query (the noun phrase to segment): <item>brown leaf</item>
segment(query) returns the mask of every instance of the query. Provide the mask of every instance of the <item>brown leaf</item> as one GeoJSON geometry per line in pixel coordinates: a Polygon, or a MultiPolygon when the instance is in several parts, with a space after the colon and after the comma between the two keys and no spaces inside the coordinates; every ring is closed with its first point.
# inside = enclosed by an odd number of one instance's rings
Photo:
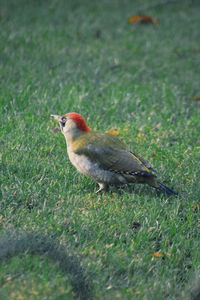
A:
{"type": "Polygon", "coordinates": [[[111,130],[108,130],[105,132],[113,135],[119,135],[119,131],[118,131],[114,129],[109,129],[111,130]]]}
{"type": "Polygon", "coordinates": [[[159,252],[156,252],[150,255],[153,257],[160,258],[160,257],[164,257],[166,255],[164,254],[163,254],[158,251],[159,252]]]}
{"type": "Polygon", "coordinates": [[[192,100],[200,101],[200,96],[196,96],[192,98],[194,99],[192,100]]]}
{"type": "Polygon", "coordinates": [[[193,206],[193,211],[198,211],[196,210],[200,209],[200,201],[193,206]]]}
{"type": "Polygon", "coordinates": [[[129,23],[134,23],[140,20],[141,20],[141,16],[132,16],[128,18],[128,23],[131,24],[129,23]]]}
{"type": "Polygon", "coordinates": [[[157,18],[153,18],[149,16],[141,15],[135,15],[137,16],[132,16],[128,18],[128,22],[129,24],[137,22],[139,22],[143,24],[151,23],[155,24],[159,23],[158,22],[157,18]]]}

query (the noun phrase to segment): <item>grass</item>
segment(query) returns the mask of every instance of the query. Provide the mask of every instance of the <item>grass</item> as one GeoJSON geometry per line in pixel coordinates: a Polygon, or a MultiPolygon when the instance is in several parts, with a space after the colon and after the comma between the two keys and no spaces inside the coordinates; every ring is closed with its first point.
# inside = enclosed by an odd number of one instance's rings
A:
{"type": "MultiPolygon", "coordinates": [[[[200,9],[198,1],[176,1],[154,6],[146,1],[79,1],[1,1],[1,91],[0,98],[1,102],[2,194],[0,217],[1,239],[6,235],[9,242],[2,259],[0,277],[0,294],[3,299],[76,299],[76,289],[69,280],[70,272],[62,269],[62,265],[66,260],[31,251],[28,237],[22,245],[22,253],[18,254],[14,240],[22,231],[34,236],[35,232],[54,240],[79,262],[91,287],[90,294],[95,299],[191,299],[191,290],[195,287],[196,273],[200,265],[199,220],[199,207],[196,211],[192,208],[199,200],[199,102],[192,98],[200,95],[199,85],[200,61],[199,26],[200,9]],[[103,131],[113,128],[119,131],[119,136],[136,152],[151,162],[158,171],[162,181],[179,192],[179,197],[167,197],[146,186],[129,186],[120,191],[113,188],[107,193],[95,195],[96,184],[76,172],[67,159],[65,142],[62,135],[53,131],[56,125],[50,118],[51,113],[59,114],[74,111],[83,114],[91,128],[103,131]],[[127,24],[127,17],[140,13],[158,17],[160,25],[127,24]],[[11,258],[7,257],[11,245],[14,250],[11,258]],[[158,251],[165,256],[152,257],[158,251]],[[10,238],[10,230],[15,234],[10,238]]],[[[197,292],[193,292],[193,299],[197,299],[197,292]]]]}

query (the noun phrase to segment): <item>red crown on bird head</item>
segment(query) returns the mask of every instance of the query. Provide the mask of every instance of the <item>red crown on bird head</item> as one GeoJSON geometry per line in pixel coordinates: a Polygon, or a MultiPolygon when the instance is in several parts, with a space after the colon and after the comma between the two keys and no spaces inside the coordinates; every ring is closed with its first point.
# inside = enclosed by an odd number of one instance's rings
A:
{"type": "Polygon", "coordinates": [[[83,117],[79,114],[75,112],[73,112],[65,114],[66,117],[74,121],[79,129],[84,132],[89,132],[90,130],[87,125],[83,117]]]}

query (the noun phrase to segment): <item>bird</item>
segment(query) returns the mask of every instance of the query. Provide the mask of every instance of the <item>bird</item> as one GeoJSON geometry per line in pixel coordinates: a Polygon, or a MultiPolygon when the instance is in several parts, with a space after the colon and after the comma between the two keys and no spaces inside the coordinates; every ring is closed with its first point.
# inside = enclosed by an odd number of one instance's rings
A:
{"type": "Polygon", "coordinates": [[[85,120],[81,114],[75,112],[71,112],[63,115],[56,115],[52,114],[51,116],[59,123],[61,131],[65,138],[67,146],[67,152],[72,165],[81,173],[92,179],[94,181],[98,183],[99,189],[95,192],[98,193],[107,190],[110,185],[119,186],[131,183],[137,183],[146,184],[169,195],[178,195],[175,191],[163,184],[157,177],[156,172],[147,161],[137,154],[129,149],[124,142],[120,140],[117,136],[107,133],[92,131],[87,125],[85,120]]]}

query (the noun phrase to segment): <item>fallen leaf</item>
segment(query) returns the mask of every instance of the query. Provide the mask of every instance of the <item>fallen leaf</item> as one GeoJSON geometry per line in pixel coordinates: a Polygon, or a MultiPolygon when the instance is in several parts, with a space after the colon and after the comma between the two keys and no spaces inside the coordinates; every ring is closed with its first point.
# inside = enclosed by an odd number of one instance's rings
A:
{"type": "Polygon", "coordinates": [[[154,226],[152,226],[147,229],[150,231],[152,231],[156,229],[156,227],[154,226]]]}
{"type": "Polygon", "coordinates": [[[192,100],[200,101],[200,96],[196,96],[192,98],[194,99],[192,100]]]}
{"type": "Polygon", "coordinates": [[[128,23],[131,24],[129,23],[134,23],[140,20],[141,20],[141,16],[133,16],[128,18],[128,23]]]}
{"type": "Polygon", "coordinates": [[[128,22],[129,24],[133,23],[138,22],[145,24],[150,23],[157,24],[158,22],[157,18],[153,18],[149,16],[141,15],[135,15],[137,16],[132,16],[128,18],[128,22]]]}
{"type": "Polygon", "coordinates": [[[200,207],[200,201],[193,206],[193,211],[195,211],[199,209],[200,207]]]}
{"type": "Polygon", "coordinates": [[[108,130],[105,132],[113,135],[119,135],[119,131],[118,131],[114,129],[109,129],[111,130],[108,130]]]}
{"type": "Polygon", "coordinates": [[[154,18],[147,16],[141,16],[141,21],[139,22],[144,23],[150,23],[157,24],[158,22],[159,21],[155,18],[154,18]]]}
{"type": "Polygon", "coordinates": [[[150,255],[153,257],[160,258],[158,257],[163,257],[166,255],[164,254],[163,254],[158,251],[159,252],[156,252],[150,255]]]}
{"type": "Polygon", "coordinates": [[[114,243],[110,243],[112,244],[106,244],[105,247],[106,248],[108,249],[113,247],[114,245],[114,243]]]}

